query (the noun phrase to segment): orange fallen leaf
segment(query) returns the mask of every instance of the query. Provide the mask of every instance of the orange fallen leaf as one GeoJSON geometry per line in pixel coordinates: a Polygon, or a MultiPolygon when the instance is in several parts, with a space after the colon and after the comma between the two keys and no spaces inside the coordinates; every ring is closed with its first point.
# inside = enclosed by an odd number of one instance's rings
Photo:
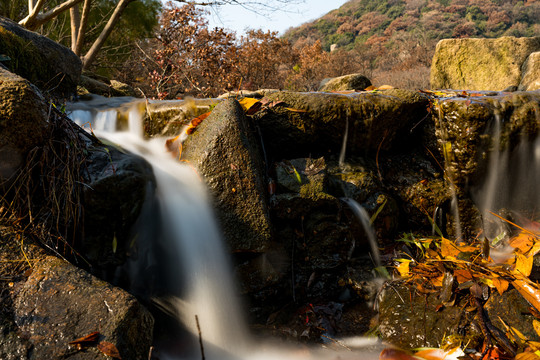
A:
{"type": "Polygon", "coordinates": [[[516,253],[516,261],[514,270],[512,271],[514,274],[521,275],[528,277],[531,274],[533,263],[534,258],[532,256],[528,257],[524,255],[518,253],[517,255],[516,253]]]}
{"type": "Polygon", "coordinates": [[[101,341],[97,346],[98,349],[104,354],[111,357],[118,359],[122,359],[118,350],[115,345],[109,342],[105,341],[101,341]]]}
{"type": "Polygon", "coordinates": [[[458,269],[459,270],[455,270],[454,273],[455,278],[459,284],[465,283],[465,282],[474,280],[474,277],[471,271],[470,270],[458,269]]]}
{"type": "Polygon", "coordinates": [[[509,283],[508,281],[498,277],[495,277],[491,279],[493,283],[493,284],[501,296],[509,287],[509,283]]]}
{"type": "Polygon", "coordinates": [[[197,126],[205,119],[211,114],[211,112],[207,112],[198,116],[191,120],[188,126],[185,131],[185,132],[187,135],[191,135],[194,131],[197,126]]]}
{"type": "Polygon", "coordinates": [[[524,254],[528,252],[533,246],[535,242],[535,240],[534,242],[535,237],[525,232],[522,232],[510,240],[509,245],[515,249],[519,249],[522,254],[524,254]]]}
{"type": "Polygon", "coordinates": [[[539,360],[540,358],[536,353],[530,352],[525,352],[518,354],[515,356],[515,360],[539,360]]]}

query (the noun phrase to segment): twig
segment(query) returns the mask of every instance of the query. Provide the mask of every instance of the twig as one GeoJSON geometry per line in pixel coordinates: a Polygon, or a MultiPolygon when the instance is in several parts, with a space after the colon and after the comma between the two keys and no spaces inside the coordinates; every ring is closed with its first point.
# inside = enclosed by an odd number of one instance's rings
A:
{"type": "Polygon", "coordinates": [[[195,315],[195,318],[198,331],[199,340],[201,352],[202,360],[205,360],[204,347],[203,345],[202,334],[199,322],[198,315],[195,315]]]}

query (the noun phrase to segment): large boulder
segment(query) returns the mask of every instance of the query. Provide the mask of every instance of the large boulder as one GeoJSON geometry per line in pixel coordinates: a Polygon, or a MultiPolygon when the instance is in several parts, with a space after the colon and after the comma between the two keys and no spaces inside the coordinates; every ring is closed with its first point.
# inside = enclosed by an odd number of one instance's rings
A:
{"type": "Polygon", "coordinates": [[[186,160],[194,166],[205,180],[214,199],[218,217],[231,250],[237,252],[260,252],[265,250],[271,237],[271,229],[267,204],[264,168],[261,159],[261,154],[255,132],[251,124],[247,120],[243,110],[236,100],[231,99],[223,102],[216,106],[211,115],[203,121],[189,137],[184,144],[182,159],[186,160]]]}
{"type": "Polygon", "coordinates": [[[338,91],[350,91],[348,90],[362,91],[372,85],[371,81],[368,78],[361,74],[350,74],[342,76],[323,80],[320,87],[319,91],[327,92],[338,91]]]}
{"type": "Polygon", "coordinates": [[[340,154],[348,123],[346,149],[347,155],[359,154],[363,155],[367,152],[374,152],[378,149],[390,150],[400,143],[406,143],[412,139],[411,134],[415,124],[421,121],[427,114],[428,99],[417,92],[398,89],[356,93],[347,95],[331,93],[302,93],[285,91],[268,94],[267,100],[276,105],[256,114],[256,122],[260,128],[267,153],[269,158],[278,159],[311,156],[319,157],[331,153],[340,154]]]}
{"type": "Polygon", "coordinates": [[[519,85],[522,76],[521,69],[528,56],[533,52],[540,51],[540,37],[523,38],[507,37],[503,37],[495,39],[445,39],[438,42],[431,66],[431,88],[446,89],[479,90],[502,90],[519,85]]]}
{"type": "Polygon", "coordinates": [[[77,248],[91,263],[96,273],[108,280],[112,280],[111,276],[117,268],[125,263],[129,254],[133,251],[132,247],[137,235],[131,231],[140,214],[146,199],[153,199],[156,183],[151,165],[141,157],[126,152],[112,144],[106,145],[95,143],[88,146],[88,156],[86,160],[86,167],[88,179],[83,193],[84,209],[84,236],[77,248]]]}
{"type": "Polygon", "coordinates": [[[2,53],[11,59],[3,63],[9,70],[23,77],[40,88],[44,93],[63,98],[67,98],[75,94],[82,68],[81,60],[69,49],[51,40],[46,37],[25,29],[7,18],[0,17],[0,48],[2,53]]]}
{"type": "Polygon", "coordinates": [[[102,359],[103,355],[97,348],[92,347],[83,352],[78,353],[76,349],[68,345],[71,341],[97,331],[101,334],[100,338],[115,345],[123,359],[142,359],[148,356],[152,339],[153,319],[149,312],[131,295],[100,280],[64,261],[53,257],[47,257],[33,266],[31,276],[15,289],[13,303],[14,321],[20,331],[21,336],[31,348],[27,350],[27,359],[59,358],[73,356],[82,359],[102,359]]]}
{"type": "Polygon", "coordinates": [[[523,65],[522,70],[522,76],[521,81],[518,87],[518,90],[525,91],[540,90],[540,51],[536,51],[538,52],[531,53],[523,65]]]}
{"type": "Polygon", "coordinates": [[[30,150],[42,144],[47,132],[47,116],[48,106],[38,89],[22,78],[0,67],[0,106],[0,183],[14,175],[24,161],[30,150]]]}

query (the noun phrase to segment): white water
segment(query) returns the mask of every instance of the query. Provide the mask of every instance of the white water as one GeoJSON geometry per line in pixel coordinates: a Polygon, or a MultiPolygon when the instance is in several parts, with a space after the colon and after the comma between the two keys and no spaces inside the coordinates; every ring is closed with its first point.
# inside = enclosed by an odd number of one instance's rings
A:
{"type": "MultiPolygon", "coordinates": [[[[176,261],[173,276],[178,276],[178,283],[182,284],[181,295],[156,300],[166,311],[176,316],[193,335],[193,339],[199,337],[194,315],[199,319],[206,359],[274,360],[279,359],[377,359],[381,349],[377,339],[359,338],[342,339],[337,346],[340,350],[314,349],[283,346],[283,344],[254,344],[249,336],[241,309],[236,297],[235,287],[231,276],[232,270],[223,247],[219,229],[215,222],[204,184],[192,168],[173,159],[165,150],[164,139],[145,141],[142,137],[141,115],[139,107],[136,103],[129,111],[128,121],[129,129],[118,132],[116,123],[117,109],[96,111],[74,109],[69,116],[80,125],[92,131],[99,137],[120,145],[124,149],[143,156],[153,167],[157,183],[157,198],[160,204],[162,216],[162,227],[168,252],[176,261]],[[373,350],[367,351],[367,346],[373,350]]],[[[193,341],[188,351],[162,353],[159,358],[193,360],[201,358],[197,342],[193,341]]]]}

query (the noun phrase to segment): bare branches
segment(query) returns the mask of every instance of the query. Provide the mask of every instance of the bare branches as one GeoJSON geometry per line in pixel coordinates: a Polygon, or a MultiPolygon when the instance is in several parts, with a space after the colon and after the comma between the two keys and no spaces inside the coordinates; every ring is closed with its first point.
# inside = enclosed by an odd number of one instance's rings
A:
{"type": "Polygon", "coordinates": [[[61,13],[71,8],[83,0],[68,0],[45,13],[39,14],[46,0],[38,0],[38,1],[32,12],[18,23],[28,29],[33,30],[57,16],[61,13]]]}

